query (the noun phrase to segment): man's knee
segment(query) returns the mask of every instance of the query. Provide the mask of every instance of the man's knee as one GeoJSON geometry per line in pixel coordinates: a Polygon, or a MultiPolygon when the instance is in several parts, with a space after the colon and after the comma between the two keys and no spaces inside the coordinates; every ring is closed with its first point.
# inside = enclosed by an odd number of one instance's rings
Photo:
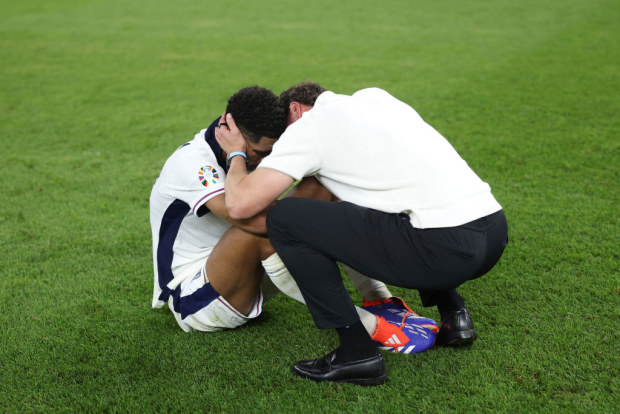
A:
{"type": "Polygon", "coordinates": [[[266,258],[275,253],[275,250],[267,237],[263,237],[233,226],[227,230],[224,236],[217,244],[225,243],[228,251],[238,255],[244,252],[252,255],[250,251],[257,251],[261,259],[266,258]]]}
{"type": "Polygon", "coordinates": [[[287,227],[291,220],[295,216],[295,212],[299,210],[299,204],[305,200],[297,198],[286,198],[277,202],[275,206],[268,212],[266,221],[267,225],[267,230],[270,240],[273,237],[278,238],[287,227]]]}
{"type": "Polygon", "coordinates": [[[302,203],[308,200],[294,197],[288,197],[290,198],[285,198],[277,202],[270,210],[267,215],[267,222],[271,221],[269,220],[285,218],[291,215],[296,209],[300,202],[302,203]]]}

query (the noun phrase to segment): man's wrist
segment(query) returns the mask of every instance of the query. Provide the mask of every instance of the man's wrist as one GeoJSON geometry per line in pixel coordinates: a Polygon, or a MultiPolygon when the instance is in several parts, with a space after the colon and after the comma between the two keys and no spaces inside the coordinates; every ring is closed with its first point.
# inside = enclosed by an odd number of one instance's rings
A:
{"type": "Polygon", "coordinates": [[[246,163],[246,165],[248,161],[247,156],[243,151],[234,151],[227,155],[226,160],[227,168],[231,168],[230,167],[231,162],[234,157],[239,156],[243,157],[246,163]]]}

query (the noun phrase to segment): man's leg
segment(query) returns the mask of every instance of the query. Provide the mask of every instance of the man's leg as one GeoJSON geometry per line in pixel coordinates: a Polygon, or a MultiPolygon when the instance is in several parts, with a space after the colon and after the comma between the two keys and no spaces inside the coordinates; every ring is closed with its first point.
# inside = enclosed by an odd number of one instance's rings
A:
{"type": "Polygon", "coordinates": [[[327,203],[315,200],[287,199],[277,204],[268,215],[267,224],[270,239],[298,284],[311,310],[316,310],[315,321],[319,328],[332,328],[355,321],[355,313],[352,309],[352,303],[342,283],[336,261],[349,265],[367,276],[393,285],[419,289],[449,289],[459,285],[477,268],[477,263],[468,263],[466,258],[456,271],[437,275],[434,268],[429,268],[427,247],[417,240],[410,239],[412,229],[410,223],[398,215],[382,213],[343,202],[337,203],[327,203]],[[327,290],[340,299],[334,303],[333,298],[322,298],[327,290]],[[331,304],[325,307],[321,302],[331,304]]]}
{"type": "Polygon", "coordinates": [[[437,291],[429,290],[420,290],[419,293],[423,306],[426,307],[437,306],[438,310],[440,314],[463,308],[465,305],[465,301],[462,296],[458,293],[456,289],[450,289],[446,290],[437,291]]]}
{"type": "MultiPolygon", "coordinates": [[[[345,264],[341,264],[346,274],[365,301],[369,301],[386,300],[392,297],[391,293],[383,282],[370,278],[345,264]]],[[[281,291],[299,301],[305,304],[296,284],[282,263],[279,257],[273,259],[263,264],[268,274],[281,291]],[[278,277],[280,273],[286,274],[286,277],[278,277]],[[278,270],[283,268],[282,272],[278,270]]],[[[283,198],[295,197],[300,198],[309,198],[317,200],[332,201],[338,201],[315,177],[306,177],[287,192],[283,198]]],[[[362,310],[358,308],[358,312],[364,324],[371,333],[374,328],[374,319],[366,312],[361,312],[362,310]]],[[[403,310],[406,311],[406,304],[403,310]]]]}
{"type": "Polygon", "coordinates": [[[477,337],[474,327],[473,318],[465,306],[465,300],[454,288],[447,290],[436,291],[428,290],[420,290],[419,294],[424,307],[436,306],[440,315],[440,324],[436,344],[440,346],[454,346],[469,345],[473,343],[477,337]]]}
{"type": "MultiPolygon", "coordinates": [[[[419,289],[439,290],[453,288],[469,278],[479,266],[477,259],[461,259],[459,254],[435,255],[415,233],[407,218],[400,215],[383,213],[346,203],[327,203],[314,200],[288,199],[281,202],[272,209],[267,218],[267,227],[270,239],[297,282],[318,329],[336,328],[340,339],[340,348],[321,359],[298,362],[293,369],[299,375],[321,380],[334,380],[334,375],[349,375],[339,368],[318,369],[319,367],[363,364],[377,356],[367,345],[369,337],[361,328],[351,299],[343,285],[336,261],[346,264],[373,278],[395,285],[419,289]],[[437,261],[432,266],[428,265],[429,259],[437,261]],[[448,265],[444,264],[446,258],[450,258],[448,265]]],[[[361,375],[369,372],[365,367],[361,375]]]]}
{"type": "Polygon", "coordinates": [[[195,330],[209,332],[235,328],[244,324],[261,313],[263,297],[260,293],[260,284],[264,274],[260,265],[260,258],[268,255],[274,251],[268,240],[244,231],[238,228],[232,227],[224,234],[207,259],[206,263],[194,277],[185,280],[174,289],[169,301],[169,306],[182,329],[186,331],[195,330]]]}
{"type": "Polygon", "coordinates": [[[217,244],[207,261],[206,268],[206,273],[212,287],[233,307],[242,314],[247,315],[252,308],[257,298],[262,277],[265,272],[260,262],[275,253],[268,239],[249,233],[235,227],[231,227],[217,244]]]}
{"type": "MultiPolygon", "coordinates": [[[[477,338],[472,317],[465,305],[465,301],[456,289],[434,291],[430,290],[423,290],[419,292],[424,307],[437,306],[441,318],[440,331],[437,337],[437,345],[452,346],[469,345],[477,338]]],[[[491,215],[467,224],[466,227],[485,233],[487,246],[484,260],[480,268],[473,278],[480,277],[489,271],[497,263],[508,243],[508,233],[506,220],[502,210],[491,215]]]]}
{"type": "MultiPolygon", "coordinates": [[[[355,287],[362,296],[364,300],[373,301],[390,298],[392,295],[384,283],[366,276],[346,265],[342,264],[343,269],[355,287]]],[[[306,177],[285,194],[283,198],[297,197],[298,198],[309,198],[317,200],[332,201],[337,201],[335,197],[314,177],[306,177]]],[[[284,293],[305,304],[297,286],[292,278],[282,286],[278,286],[284,293]]]]}
{"type": "MultiPolygon", "coordinates": [[[[288,199],[282,201],[272,209],[267,219],[267,226],[271,241],[279,252],[287,266],[294,275],[318,328],[336,328],[340,342],[338,349],[319,359],[299,361],[292,369],[296,375],[316,380],[355,382],[371,385],[383,383],[387,378],[384,361],[361,322],[354,305],[343,284],[339,268],[336,263],[336,259],[315,248],[308,246],[295,236],[297,228],[290,232],[291,224],[297,220],[301,227],[307,229],[309,224],[313,232],[320,232],[322,228],[334,230],[330,225],[339,222],[343,217],[336,214],[339,209],[327,215],[316,212],[323,220],[320,227],[315,227],[317,223],[306,222],[311,216],[312,207],[305,205],[306,200],[296,199],[288,199]],[[312,289],[309,285],[314,285],[318,289],[312,289]],[[296,207],[302,207],[300,212],[296,207]]],[[[341,243],[343,236],[342,232],[337,231],[326,236],[333,242],[339,243],[329,235],[337,236],[341,243]]],[[[323,206],[341,204],[318,202],[323,206]]]]}

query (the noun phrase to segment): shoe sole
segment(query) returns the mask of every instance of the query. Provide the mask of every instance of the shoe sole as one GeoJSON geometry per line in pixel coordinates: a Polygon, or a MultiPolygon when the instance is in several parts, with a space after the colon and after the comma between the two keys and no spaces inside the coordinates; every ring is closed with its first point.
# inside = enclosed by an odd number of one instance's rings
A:
{"type": "Polygon", "coordinates": [[[388,352],[404,354],[415,354],[423,352],[431,348],[429,347],[423,349],[421,348],[416,348],[416,345],[406,346],[407,345],[399,347],[378,346],[378,349],[388,352]]]}
{"type": "Polygon", "coordinates": [[[373,386],[380,385],[386,382],[388,377],[387,374],[385,374],[381,376],[376,378],[360,379],[356,379],[336,381],[334,382],[341,383],[350,383],[363,386],[373,386]]]}
{"type": "Polygon", "coordinates": [[[470,345],[477,339],[477,335],[474,329],[465,330],[452,333],[448,339],[441,337],[441,331],[439,334],[436,343],[441,346],[463,346],[470,345]]]}
{"type": "Polygon", "coordinates": [[[387,373],[375,378],[355,378],[333,381],[322,379],[318,379],[308,375],[301,371],[297,371],[294,367],[290,370],[294,375],[317,382],[323,382],[346,383],[350,383],[363,386],[373,386],[380,385],[386,382],[388,378],[387,373]]]}

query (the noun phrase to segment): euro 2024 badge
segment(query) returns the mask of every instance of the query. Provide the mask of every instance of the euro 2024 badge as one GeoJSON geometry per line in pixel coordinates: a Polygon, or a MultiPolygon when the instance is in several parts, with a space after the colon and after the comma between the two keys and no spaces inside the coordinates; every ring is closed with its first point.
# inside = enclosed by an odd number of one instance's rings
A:
{"type": "Polygon", "coordinates": [[[209,165],[201,167],[198,174],[200,182],[207,188],[210,184],[216,184],[220,177],[216,169],[209,165]]]}

